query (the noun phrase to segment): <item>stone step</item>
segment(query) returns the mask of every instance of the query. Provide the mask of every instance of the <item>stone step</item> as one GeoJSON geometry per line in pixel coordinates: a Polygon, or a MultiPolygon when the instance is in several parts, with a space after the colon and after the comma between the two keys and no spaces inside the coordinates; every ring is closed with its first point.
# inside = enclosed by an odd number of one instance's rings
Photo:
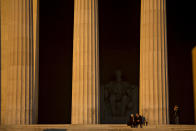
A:
{"type": "Polygon", "coordinates": [[[196,125],[158,125],[160,126],[155,125],[151,125],[146,127],[140,128],[132,128],[126,125],[118,124],[107,124],[89,125],[74,125],[68,124],[56,125],[58,124],[50,125],[41,124],[37,125],[18,125],[0,126],[0,131],[196,131],[196,125]]]}

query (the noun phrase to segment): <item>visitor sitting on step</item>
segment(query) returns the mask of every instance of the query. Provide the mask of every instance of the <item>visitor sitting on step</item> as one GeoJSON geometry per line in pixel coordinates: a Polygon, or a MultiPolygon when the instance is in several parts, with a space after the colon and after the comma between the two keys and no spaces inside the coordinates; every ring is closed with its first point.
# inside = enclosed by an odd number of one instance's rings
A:
{"type": "Polygon", "coordinates": [[[142,118],[137,112],[134,119],[135,121],[135,127],[137,128],[140,123],[140,125],[141,129],[142,127],[142,118]]]}
{"type": "Polygon", "coordinates": [[[134,115],[132,113],[129,117],[127,124],[128,126],[135,127],[134,115]]]}

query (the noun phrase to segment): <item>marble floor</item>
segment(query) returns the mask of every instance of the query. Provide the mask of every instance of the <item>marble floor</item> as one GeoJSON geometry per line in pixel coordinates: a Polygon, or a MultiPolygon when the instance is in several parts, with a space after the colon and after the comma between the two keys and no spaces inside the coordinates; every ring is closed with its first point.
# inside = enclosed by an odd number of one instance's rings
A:
{"type": "Polygon", "coordinates": [[[160,126],[153,125],[141,128],[133,128],[126,126],[128,125],[120,124],[108,124],[90,125],[76,125],[62,124],[58,125],[54,124],[55,125],[18,125],[0,126],[0,131],[196,131],[196,125],[158,125],[160,126]]]}

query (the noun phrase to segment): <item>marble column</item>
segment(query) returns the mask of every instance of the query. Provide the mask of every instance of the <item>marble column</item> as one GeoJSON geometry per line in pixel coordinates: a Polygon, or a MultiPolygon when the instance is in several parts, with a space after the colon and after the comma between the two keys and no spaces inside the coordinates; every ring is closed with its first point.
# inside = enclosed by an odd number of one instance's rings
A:
{"type": "Polygon", "coordinates": [[[34,124],[37,122],[38,114],[38,0],[1,0],[1,6],[0,4],[1,14],[1,96],[1,124],[5,125],[16,124],[34,124]]]}
{"type": "Polygon", "coordinates": [[[99,112],[100,108],[99,103],[99,58],[98,35],[98,0],[75,0],[74,11],[74,30],[73,53],[73,64],[72,95],[72,113],[71,118],[72,124],[95,124],[99,123],[99,112]]]}
{"type": "Polygon", "coordinates": [[[140,43],[140,97],[139,108],[140,114],[144,115],[149,123],[150,124],[165,124],[169,123],[168,100],[169,96],[168,95],[168,76],[167,53],[167,37],[166,32],[167,34],[166,25],[166,0],[141,0],[141,20],[140,43]]]}
{"type": "Polygon", "coordinates": [[[196,123],[196,45],[192,50],[192,62],[193,76],[193,89],[194,103],[194,113],[195,125],[196,123]]]}

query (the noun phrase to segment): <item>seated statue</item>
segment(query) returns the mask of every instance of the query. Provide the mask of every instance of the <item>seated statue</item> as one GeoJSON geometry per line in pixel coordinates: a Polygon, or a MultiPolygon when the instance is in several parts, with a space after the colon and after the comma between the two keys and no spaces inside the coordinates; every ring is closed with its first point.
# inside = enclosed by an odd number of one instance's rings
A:
{"type": "Polygon", "coordinates": [[[115,73],[115,79],[114,81],[110,81],[109,83],[103,86],[104,90],[104,112],[106,118],[108,116],[113,117],[125,117],[131,112],[137,112],[137,102],[138,90],[137,86],[131,85],[127,82],[122,80],[122,72],[119,70],[118,69],[115,73]]]}

